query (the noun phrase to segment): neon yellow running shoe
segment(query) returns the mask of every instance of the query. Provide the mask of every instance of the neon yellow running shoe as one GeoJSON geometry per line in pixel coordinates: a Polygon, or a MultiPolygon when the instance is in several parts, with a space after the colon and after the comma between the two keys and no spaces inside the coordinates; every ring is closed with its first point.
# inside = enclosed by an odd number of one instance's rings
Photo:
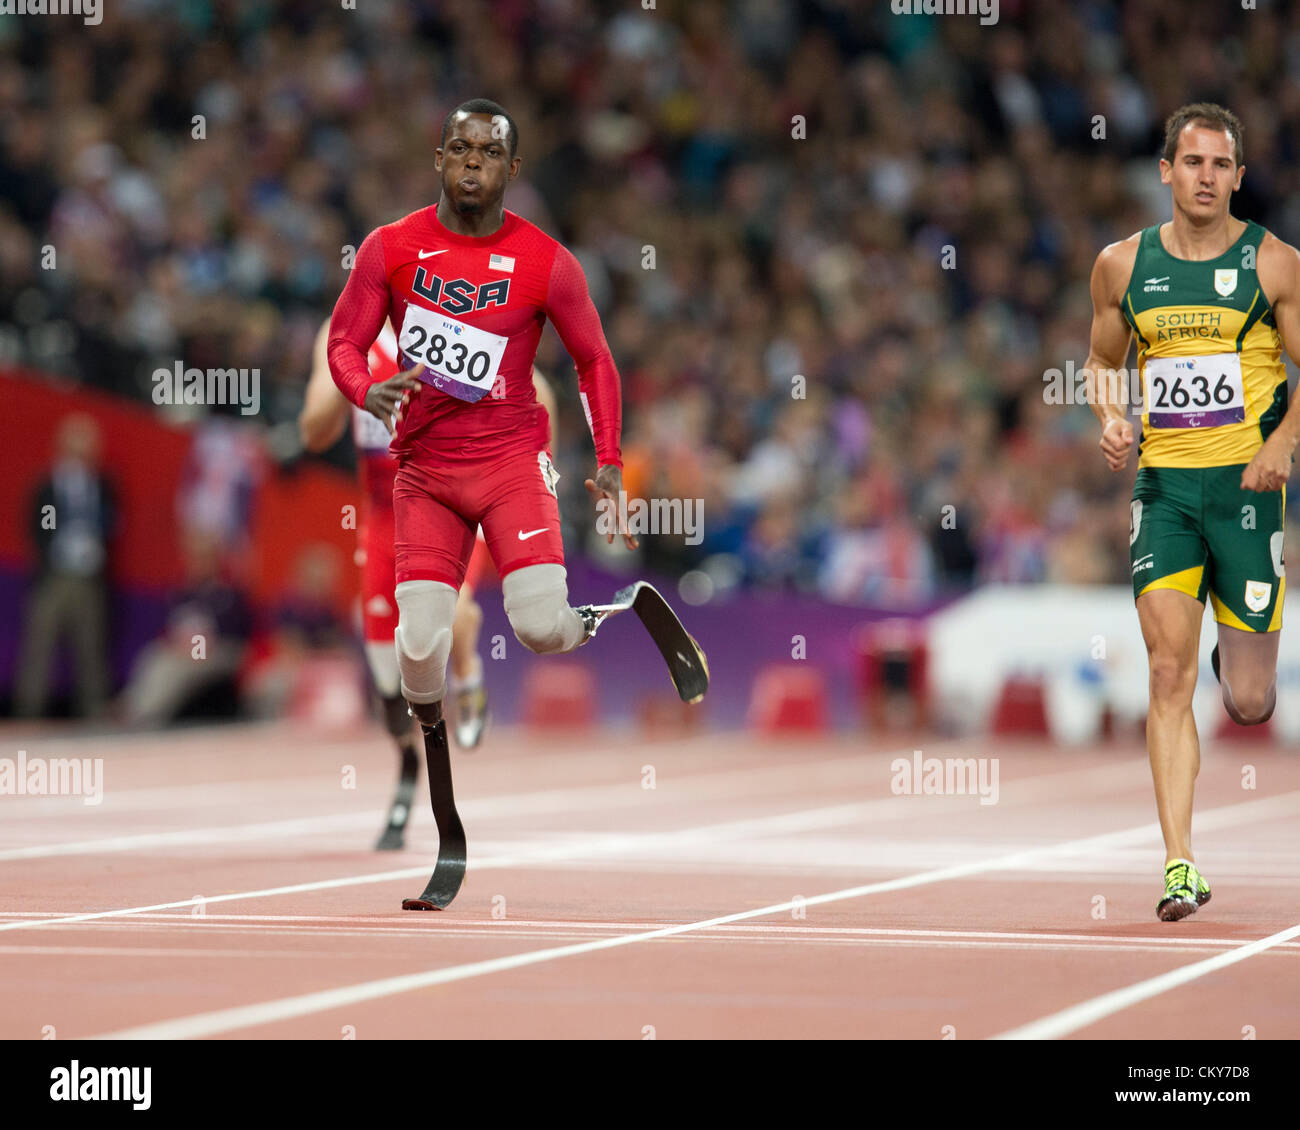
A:
{"type": "Polygon", "coordinates": [[[1157,918],[1162,921],[1177,921],[1193,913],[1211,898],[1210,886],[1193,862],[1183,859],[1176,859],[1168,862],[1165,871],[1165,896],[1157,906],[1157,918]]]}

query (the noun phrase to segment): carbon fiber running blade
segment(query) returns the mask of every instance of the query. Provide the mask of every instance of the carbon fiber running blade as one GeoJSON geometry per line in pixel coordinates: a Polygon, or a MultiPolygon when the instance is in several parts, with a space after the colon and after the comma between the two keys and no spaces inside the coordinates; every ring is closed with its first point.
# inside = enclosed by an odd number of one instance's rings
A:
{"type": "Polygon", "coordinates": [[[419,898],[402,900],[402,910],[443,910],[455,899],[463,883],[466,871],[467,856],[465,834],[459,818],[453,811],[453,819],[445,829],[440,824],[440,839],[438,856],[433,873],[419,898]]]}
{"type": "Polygon", "coordinates": [[[647,582],[637,582],[615,594],[615,603],[624,603],[629,601],[668,665],[670,677],[681,699],[688,703],[699,702],[707,692],[709,681],[707,657],[694,638],[689,635],[672,609],[658,591],[647,582]]]}
{"type": "Polygon", "coordinates": [[[445,720],[440,720],[429,734],[425,735],[426,762],[431,802],[439,836],[439,850],[434,870],[420,897],[403,899],[402,910],[444,910],[457,895],[465,879],[467,855],[465,832],[455,806],[445,720]]]}

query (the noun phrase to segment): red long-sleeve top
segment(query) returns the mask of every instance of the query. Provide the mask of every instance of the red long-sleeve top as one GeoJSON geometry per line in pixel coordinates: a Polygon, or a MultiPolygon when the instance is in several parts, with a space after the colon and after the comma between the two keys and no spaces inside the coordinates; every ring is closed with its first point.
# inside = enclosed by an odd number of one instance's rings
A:
{"type": "Polygon", "coordinates": [[[482,460],[548,448],[550,423],[534,392],[532,369],[545,318],[550,318],[576,365],[581,400],[594,441],[598,464],[621,465],[621,383],[581,268],[573,254],[534,225],[507,210],[502,228],[489,237],[468,237],[451,231],[439,221],[433,205],[371,232],[360,246],[349,279],[332,314],[327,355],[334,381],[351,402],[362,408],[372,377],[366,354],[389,316],[403,346],[402,367],[413,366],[412,353],[427,364],[432,356],[464,370],[462,340],[475,349],[475,329],[506,340],[490,393],[471,403],[431,366],[423,379],[441,380],[445,387],[423,384],[413,397],[390,449],[400,460],[423,459],[438,463],[482,460]],[[452,352],[430,352],[428,335],[413,328],[436,317],[452,352]],[[412,337],[403,335],[409,307],[421,307],[412,318],[412,337]]]}

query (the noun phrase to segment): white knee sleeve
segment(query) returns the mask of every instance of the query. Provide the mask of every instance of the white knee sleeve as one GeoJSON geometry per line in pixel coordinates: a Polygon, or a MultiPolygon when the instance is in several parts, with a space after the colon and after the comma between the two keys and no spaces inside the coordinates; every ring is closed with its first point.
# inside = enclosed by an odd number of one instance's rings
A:
{"type": "Polygon", "coordinates": [[[401,692],[410,703],[427,703],[441,701],[445,692],[445,671],[450,650],[457,593],[455,589],[441,582],[418,580],[397,584],[395,592],[399,613],[399,624],[394,634],[401,676],[401,692]]]}
{"type": "Polygon", "coordinates": [[[502,585],[504,608],[517,638],[528,650],[542,654],[564,653],[572,650],[582,642],[584,631],[583,620],[567,603],[566,568],[557,564],[539,564],[515,570],[505,577],[502,585]]]}

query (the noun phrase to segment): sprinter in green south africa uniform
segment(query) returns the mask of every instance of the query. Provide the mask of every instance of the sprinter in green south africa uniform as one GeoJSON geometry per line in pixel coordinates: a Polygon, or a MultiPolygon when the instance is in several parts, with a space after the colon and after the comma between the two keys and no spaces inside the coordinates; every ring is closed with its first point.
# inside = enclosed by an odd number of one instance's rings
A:
{"type": "Polygon", "coordinates": [[[1135,437],[1121,371],[1135,335],[1142,388],[1142,443],[1130,514],[1130,560],[1135,600],[1149,659],[1148,748],[1166,853],[1165,892],[1156,911],[1162,921],[1179,921],[1210,899],[1210,887],[1194,862],[1191,841],[1193,792],[1201,755],[1192,711],[1202,619],[1208,594],[1218,626],[1218,643],[1210,657],[1228,714],[1241,725],[1264,723],[1275,709],[1278,644],[1285,581],[1283,555],[1285,489],[1300,431],[1300,412],[1289,406],[1282,348],[1294,359],[1300,350],[1300,253],[1259,226],[1230,216],[1229,204],[1244,174],[1241,124],[1231,112],[1212,103],[1185,105],[1168,119],[1159,174],[1172,191],[1173,219],[1104,248],[1091,275],[1093,314],[1088,370],[1090,400],[1103,428],[1099,446],[1113,471],[1125,469],[1135,437]]]}

